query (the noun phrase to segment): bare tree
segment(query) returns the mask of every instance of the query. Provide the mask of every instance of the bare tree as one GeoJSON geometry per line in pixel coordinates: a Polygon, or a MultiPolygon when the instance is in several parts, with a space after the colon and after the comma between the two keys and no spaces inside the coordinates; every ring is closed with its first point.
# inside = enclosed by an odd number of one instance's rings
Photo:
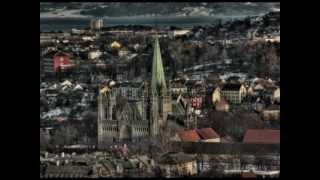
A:
{"type": "Polygon", "coordinates": [[[206,121],[199,123],[200,127],[212,127],[222,136],[227,136],[229,135],[235,139],[239,141],[241,141],[246,130],[249,129],[263,128],[263,122],[258,115],[254,113],[244,112],[235,112],[237,113],[229,112],[224,112],[210,111],[208,115],[208,117],[206,121]]]}
{"type": "Polygon", "coordinates": [[[78,138],[78,134],[79,134],[78,130],[74,127],[70,125],[66,125],[68,126],[63,126],[58,129],[57,129],[52,138],[52,142],[54,145],[58,145],[61,146],[74,144],[78,138]]]}

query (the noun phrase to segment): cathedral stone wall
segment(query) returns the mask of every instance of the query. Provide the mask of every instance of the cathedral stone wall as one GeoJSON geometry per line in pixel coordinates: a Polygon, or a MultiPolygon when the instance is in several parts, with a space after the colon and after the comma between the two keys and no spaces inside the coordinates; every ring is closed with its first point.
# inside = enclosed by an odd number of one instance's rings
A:
{"type": "Polygon", "coordinates": [[[151,82],[145,82],[140,85],[128,85],[124,87],[118,86],[112,88],[104,94],[100,94],[98,100],[98,147],[103,148],[108,143],[114,141],[118,141],[152,136],[153,137],[159,135],[161,125],[165,124],[168,114],[171,113],[171,97],[168,89],[166,85],[159,44],[158,39],[156,39],[154,47],[154,53],[152,71],[152,77],[151,82]]]}

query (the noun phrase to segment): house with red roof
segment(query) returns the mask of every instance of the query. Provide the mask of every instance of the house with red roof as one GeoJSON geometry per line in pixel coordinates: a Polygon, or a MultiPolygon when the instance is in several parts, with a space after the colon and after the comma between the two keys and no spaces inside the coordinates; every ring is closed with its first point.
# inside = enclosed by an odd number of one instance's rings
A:
{"type": "Polygon", "coordinates": [[[196,131],[200,137],[202,142],[220,142],[220,136],[211,128],[204,128],[200,129],[197,129],[196,131]]]}
{"type": "Polygon", "coordinates": [[[56,73],[59,69],[62,70],[69,69],[73,67],[73,65],[70,59],[70,56],[68,54],[60,52],[56,53],[53,57],[54,66],[54,70],[56,73]]]}
{"type": "Polygon", "coordinates": [[[247,143],[262,144],[279,144],[280,142],[280,130],[264,129],[250,129],[246,131],[246,132],[243,139],[243,143],[247,143]]]}
{"type": "Polygon", "coordinates": [[[177,132],[177,139],[178,141],[187,142],[199,142],[201,139],[196,130],[187,130],[185,131],[181,131],[177,132]]]}
{"type": "Polygon", "coordinates": [[[198,129],[181,131],[177,132],[176,136],[172,139],[176,141],[187,142],[220,142],[220,136],[211,128],[201,128],[203,129],[198,129]]]}
{"type": "Polygon", "coordinates": [[[248,172],[242,172],[241,174],[241,178],[257,178],[257,176],[254,172],[250,171],[248,172]]]}

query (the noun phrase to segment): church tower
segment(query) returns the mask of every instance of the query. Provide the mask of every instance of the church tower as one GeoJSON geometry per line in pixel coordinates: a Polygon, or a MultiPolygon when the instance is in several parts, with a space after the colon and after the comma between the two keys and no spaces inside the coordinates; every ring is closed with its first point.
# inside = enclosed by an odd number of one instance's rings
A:
{"type": "Polygon", "coordinates": [[[159,135],[160,129],[160,128],[166,124],[167,117],[170,112],[171,114],[172,109],[171,104],[171,97],[168,90],[165,79],[164,71],[162,61],[160,47],[158,37],[156,37],[154,47],[152,67],[152,75],[150,87],[150,123],[150,134],[151,136],[155,136],[159,135]]]}

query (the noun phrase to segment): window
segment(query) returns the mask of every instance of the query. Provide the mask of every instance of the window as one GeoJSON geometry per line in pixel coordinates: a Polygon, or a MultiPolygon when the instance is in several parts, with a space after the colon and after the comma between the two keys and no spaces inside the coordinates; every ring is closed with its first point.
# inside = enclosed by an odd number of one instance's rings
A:
{"type": "Polygon", "coordinates": [[[130,89],[128,89],[127,93],[128,91],[127,95],[128,93],[128,98],[131,99],[132,95],[132,90],[130,89]]]}

